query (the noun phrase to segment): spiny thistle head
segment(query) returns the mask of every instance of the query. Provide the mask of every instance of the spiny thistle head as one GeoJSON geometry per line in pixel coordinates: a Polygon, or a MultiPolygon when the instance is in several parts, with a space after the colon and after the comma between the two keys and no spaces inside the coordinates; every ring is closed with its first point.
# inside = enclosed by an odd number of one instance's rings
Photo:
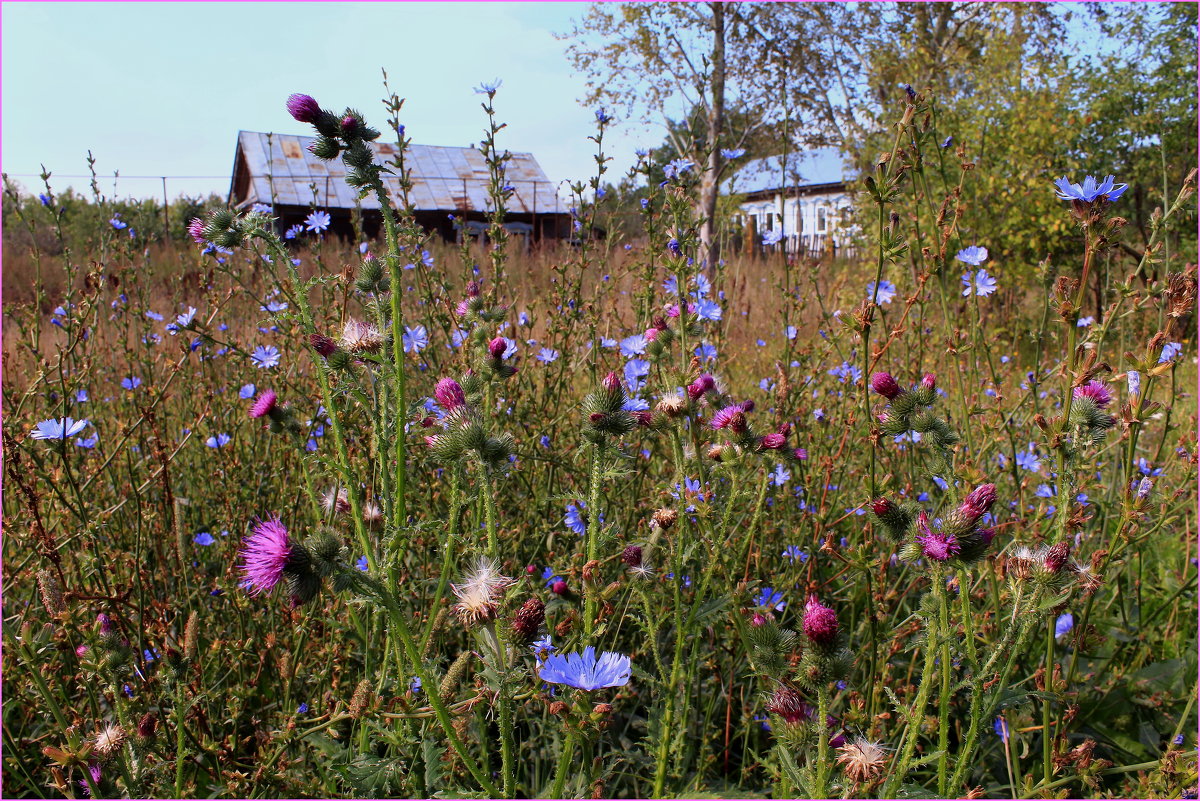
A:
{"type": "Polygon", "coordinates": [[[629,545],[622,551],[621,560],[630,567],[637,567],[642,564],[643,554],[641,547],[636,545],[629,545]]]}
{"type": "Polygon", "coordinates": [[[434,396],[437,402],[448,412],[452,411],[466,404],[466,399],[464,391],[457,381],[449,377],[439,380],[435,388],[434,396]]]}
{"type": "Polygon", "coordinates": [[[686,401],[682,396],[676,395],[669,395],[660,400],[656,407],[656,409],[668,418],[674,419],[679,416],[684,410],[686,406],[686,401]]]}
{"type": "Polygon", "coordinates": [[[371,353],[379,350],[383,344],[383,336],[375,326],[352,318],[347,320],[344,326],[340,344],[344,348],[352,353],[371,353]]]}
{"type": "Polygon", "coordinates": [[[466,575],[463,584],[451,584],[452,591],[459,600],[454,609],[464,624],[469,625],[493,618],[506,589],[515,582],[511,579],[500,574],[498,566],[494,561],[481,557],[466,575]]]}
{"type": "Polygon", "coordinates": [[[663,530],[667,530],[671,528],[678,519],[678,512],[672,508],[660,508],[654,512],[652,519],[653,523],[663,530]]]}
{"type": "Polygon", "coordinates": [[[502,337],[497,336],[490,341],[488,345],[488,351],[492,358],[498,360],[502,359],[507,349],[508,345],[507,341],[502,337]]]}
{"type": "Polygon", "coordinates": [[[832,609],[821,604],[815,596],[810,596],[806,605],[803,620],[803,631],[810,641],[820,645],[832,645],[837,639],[839,628],[836,612],[832,609]]]}
{"type": "Polygon", "coordinates": [[[1105,384],[1099,381],[1091,380],[1081,386],[1075,388],[1073,394],[1074,398],[1078,400],[1086,398],[1091,400],[1098,408],[1103,409],[1111,402],[1112,398],[1111,392],[1105,384]]]}
{"type": "Polygon", "coordinates": [[[872,390],[890,400],[895,398],[900,395],[903,391],[893,376],[887,372],[876,372],[871,377],[870,382],[872,390]]]}

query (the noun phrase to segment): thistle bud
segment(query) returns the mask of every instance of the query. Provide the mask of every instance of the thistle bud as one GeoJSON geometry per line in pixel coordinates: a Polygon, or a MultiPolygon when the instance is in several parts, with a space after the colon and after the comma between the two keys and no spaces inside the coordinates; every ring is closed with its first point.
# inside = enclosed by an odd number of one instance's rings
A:
{"type": "Polygon", "coordinates": [[[762,448],[769,450],[777,450],[783,448],[786,444],[786,435],[779,433],[772,433],[763,436],[761,442],[762,448]]]}
{"type": "Polygon", "coordinates": [[[156,734],[158,721],[153,712],[147,712],[140,720],[136,728],[136,732],[139,739],[147,742],[153,740],[156,734]]]}
{"type": "Polygon", "coordinates": [[[870,383],[873,391],[883,396],[889,400],[893,399],[900,395],[903,391],[892,375],[886,372],[876,372],[871,377],[870,383]]]}
{"type": "Polygon", "coordinates": [[[715,382],[712,376],[708,374],[702,374],[695,381],[688,385],[687,390],[687,394],[692,400],[696,400],[715,387],[715,382]]]}
{"type": "Polygon", "coordinates": [[[358,119],[352,115],[347,115],[342,118],[340,125],[341,124],[343,135],[350,137],[355,135],[357,131],[359,123],[358,119]]]}
{"type": "Polygon", "coordinates": [[[322,135],[318,135],[314,141],[308,147],[309,151],[317,158],[326,161],[331,160],[337,157],[341,151],[341,146],[338,141],[330,137],[322,135]]]}
{"type": "Polygon", "coordinates": [[[828,646],[836,641],[839,629],[837,617],[834,610],[821,604],[814,596],[810,596],[806,605],[803,620],[803,630],[808,639],[816,644],[828,646]]]}
{"type": "Polygon", "coordinates": [[[565,595],[568,591],[568,586],[566,581],[561,578],[553,582],[550,588],[552,592],[558,595],[565,595]]]}
{"type": "Polygon", "coordinates": [[[309,346],[322,357],[329,357],[337,350],[337,346],[333,339],[321,334],[314,333],[309,335],[309,346]]]}
{"type": "Polygon", "coordinates": [[[502,337],[495,337],[489,342],[488,351],[492,358],[497,360],[502,359],[507,349],[507,341],[502,337]]]}
{"type": "Polygon", "coordinates": [[[545,619],[544,604],[539,598],[533,597],[525,601],[513,618],[511,628],[513,639],[520,643],[525,643],[533,639],[537,634],[545,619]]]}
{"type": "Polygon", "coordinates": [[[289,96],[286,102],[287,111],[297,122],[310,123],[316,122],[321,113],[320,107],[315,99],[306,94],[294,93],[289,96]]]}
{"type": "Polygon", "coordinates": [[[471,298],[479,297],[481,293],[481,284],[477,281],[470,281],[466,286],[466,295],[471,298]]]}
{"type": "Polygon", "coordinates": [[[647,410],[638,410],[630,413],[639,427],[649,427],[653,421],[653,416],[651,412],[647,410]]]}
{"type": "Polygon", "coordinates": [[[675,509],[669,508],[660,508],[654,512],[652,519],[654,524],[664,530],[670,529],[678,519],[678,513],[675,509]]]}
{"type": "Polygon", "coordinates": [[[787,686],[781,686],[773,692],[765,707],[768,712],[777,715],[790,724],[804,721],[811,717],[811,709],[805,704],[797,691],[787,686]]]}
{"type": "Polygon", "coordinates": [[[621,386],[620,379],[615,372],[609,372],[604,378],[602,382],[603,388],[609,392],[617,392],[621,386]]]}
{"type": "Polygon", "coordinates": [[[972,525],[991,508],[996,499],[996,486],[990,483],[979,486],[965,497],[959,508],[959,513],[972,525]]]}
{"type": "Polygon", "coordinates": [[[641,547],[636,545],[629,545],[622,551],[621,560],[630,567],[639,567],[642,563],[643,555],[641,547]]]}
{"type": "Polygon", "coordinates": [[[1043,562],[1043,566],[1046,572],[1053,574],[1059,574],[1068,562],[1071,548],[1069,542],[1064,541],[1056,544],[1047,551],[1043,562]]]}
{"type": "Polygon", "coordinates": [[[921,380],[921,385],[925,390],[934,391],[936,388],[936,378],[934,374],[930,373],[926,373],[921,380]]]}
{"type": "Polygon", "coordinates": [[[465,405],[466,401],[465,394],[461,386],[453,378],[443,378],[436,384],[434,396],[436,400],[446,411],[451,412],[465,405]]]}

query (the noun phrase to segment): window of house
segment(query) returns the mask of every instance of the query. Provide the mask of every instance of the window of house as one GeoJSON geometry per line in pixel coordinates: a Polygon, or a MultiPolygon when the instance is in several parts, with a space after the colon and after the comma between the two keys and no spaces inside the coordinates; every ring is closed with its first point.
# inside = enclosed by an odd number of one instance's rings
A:
{"type": "Polygon", "coordinates": [[[817,208],[817,221],[816,225],[817,231],[822,232],[826,231],[827,227],[827,212],[826,208],[822,206],[817,208]]]}

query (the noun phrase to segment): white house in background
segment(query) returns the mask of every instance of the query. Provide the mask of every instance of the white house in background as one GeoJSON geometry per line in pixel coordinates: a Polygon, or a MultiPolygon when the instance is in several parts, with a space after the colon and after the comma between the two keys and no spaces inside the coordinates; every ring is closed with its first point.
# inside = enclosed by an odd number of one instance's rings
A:
{"type": "Polygon", "coordinates": [[[821,254],[831,250],[840,251],[850,245],[852,200],[846,188],[848,180],[841,152],[837,148],[825,147],[787,154],[786,163],[781,155],[748,162],[724,184],[725,193],[744,195],[736,223],[757,232],[760,239],[765,232],[782,230],[780,246],[789,254],[821,254]]]}

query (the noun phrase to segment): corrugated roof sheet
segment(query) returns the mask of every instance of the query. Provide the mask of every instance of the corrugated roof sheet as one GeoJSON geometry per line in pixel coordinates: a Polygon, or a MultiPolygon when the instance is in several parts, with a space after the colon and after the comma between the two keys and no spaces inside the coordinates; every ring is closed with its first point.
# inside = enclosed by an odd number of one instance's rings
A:
{"type": "Polygon", "coordinates": [[[789,188],[838,183],[848,181],[841,152],[832,146],[788,154],[786,171],[780,168],[784,158],[776,156],[759,159],[746,163],[724,186],[724,191],[746,194],[779,189],[786,182],[789,188]]]}
{"type": "MultiPolygon", "coordinates": [[[[233,199],[240,205],[271,202],[273,188],[277,202],[282,205],[316,206],[324,208],[353,208],[356,191],[345,182],[346,171],[341,158],[323,162],[308,151],[314,137],[239,131],[238,148],[249,170],[249,188],[246,196],[233,199]]],[[[413,185],[410,196],[417,210],[484,211],[488,208],[488,169],[483,154],[474,148],[421,145],[409,146],[406,157],[413,185]]],[[[506,180],[516,190],[507,205],[511,212],[553,212],[556,207],[556,189],[531,154],[512,152],[506,167],[506,180]]],[[[383,164],[394,158],[396,149],[391,142],[372,142],[376,163],[383,164]]],[[[384,183],[395,203],[400,195],[398,178],[384,174],[384,183]]],[[[380,205],[372,193],[360,201],[363,209],[378,209],[380,205]]]]}

